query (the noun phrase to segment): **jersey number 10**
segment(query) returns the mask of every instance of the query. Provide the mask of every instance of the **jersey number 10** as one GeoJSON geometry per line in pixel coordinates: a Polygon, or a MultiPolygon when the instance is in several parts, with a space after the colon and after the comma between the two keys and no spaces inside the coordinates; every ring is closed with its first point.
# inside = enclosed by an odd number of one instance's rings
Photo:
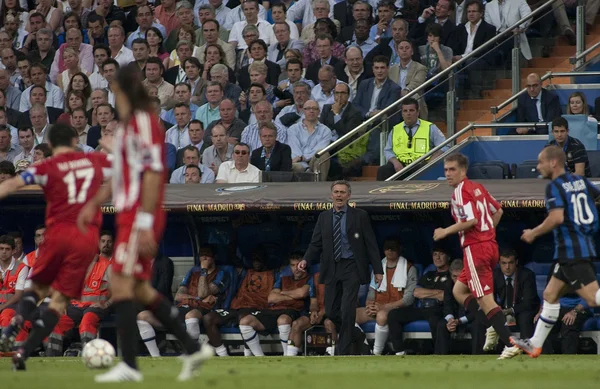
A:
{"type": "Polygon", "coordinates": [[[586,225],[591,224],[594,220],[594,214],[590,208],[587,195],[584,193],[576,193],[571,195],[571,203],[573,208],[574,216],[574,222],[578,225],[586,225]]]}
{"type": "Polygon", "coordinates": [[[68,197],[68,204],[80,204],[85,202],[87,198],[87,193],[94,177],[94,168],[84,168],[73,171],[71,171],[63,178],[63,182],[67,185],[68,197]],[[84,180],[78,192],[77,190],[77,180],[84,180]]]}

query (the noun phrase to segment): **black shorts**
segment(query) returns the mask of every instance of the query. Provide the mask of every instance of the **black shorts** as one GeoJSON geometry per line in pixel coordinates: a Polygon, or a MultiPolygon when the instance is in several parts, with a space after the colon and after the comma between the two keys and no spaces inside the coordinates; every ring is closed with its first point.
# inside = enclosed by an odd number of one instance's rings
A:
{"type": "Polygon", "coordinates": [[[184,321],[186,314],[193,310],[199,310],[202,315],[203,316],[209,313],[211,311],[209,310],[198,307],[196,308],[185,305],[177,307],[179,311],[179,317],[184,321]]]}
{"type": "Polygon", "coordinates": [[[222,309],[216,309],[214,312],[218,314],[221,320],[221,325],[233,324],[237,325],[242,317],[252,314],[254,310],[245,308],[237,310],[233,309],[226,310],[222,309]]]}
{"type": "Polygon", "coordinates": [[[597,280],[594,264],[589,260],[569,260],[567,261],[560,261],[555,266],[553,276],[559,280],[564,282],[575,291],[597,280]]]}
{"type": "Polygon", "coordinates": [[[265,310],[261,311],[257,311],[250,313],[254,316],[259,320],[264,327],[265,331],[272,332],[278,328],[277,319],[282,315],[287,315],[291,317],[292,321],[296,320],[300,316],[300,312],[293,310],[265,310]]]}

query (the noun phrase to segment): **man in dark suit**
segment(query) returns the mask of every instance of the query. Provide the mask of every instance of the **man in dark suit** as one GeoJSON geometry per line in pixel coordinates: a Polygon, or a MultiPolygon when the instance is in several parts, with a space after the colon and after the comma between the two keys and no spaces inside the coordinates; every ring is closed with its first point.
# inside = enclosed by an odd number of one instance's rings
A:
{"type": "MultiPolygon", "coordinates": [[[[518,262],[515,251],[509,248],[504,248],[500,250],[500,268],[496,268],[493,273],[494,287],[494,298],[503,311],[506,317],[507,324],[512,325],[517,324],[520,330],[521,336],[525,338],[530,338],[534,332],[534,319],[539,309],[540,303],[537,290],[535,273],[529,269],[517,267],[518,262]]],[[[485,343],[483,347],[483,351],[490,351],[495,350],[498,343],[498,336],[491,326],[486,331],[486,335],[485,343]]],[[[477,340],[481,345],[481,336],[477,340]]],[[[480,327],[479,334],[484,334],[480,327]]],[[[478,320],[481,327],[481,320],[478,320]]]]}
{"type": "Polygon", "coordinates": [[[346,181],[334,181],[331,186],[331,197],[333,201],[333,209],[321,213],[315,226],[310,244],[302,261],[297,265],[301,269],[306,268],[309,264],[321,261],[319,282],[325,284],[325,309],[327,317],[333,321],[338,331],[339,341],[335,353],[339,355],[344,355],[349,353],[353,337],[356,317],[357,297],[360,285],[369,283],[370,279],[369,265],[372,266],[376,284],[380,285],[383,278],[383,269],[381,263],[379,250],[374,232],[371,226],[370,217],[366,211],[347,206],[351,193],[350,183],[346,181]]]}
{"type": "MultiPolygon", "coordinates": [[[[520,95],[518,99],[517,110],[517,122],[529,123],[530,122],[552,122],[555,118],[560,117],[562,113],[558,96],[554,93],[543,88],[540,76],[536,72],[527,76],[527,94],[520,95]]],[[[548,134],[548,127],[534,129],[524,128],[518,128],[512,131],[511,134],[548,134]]]]}
{"type": "Polygon", "coordinates": [[[256,149],[252,152],[250,163],[255,166],[260,170],[264,172],[273,171],[292,171],[291,147],[278,141],[277,140],[277,128],[272,122],[268,122],[259,129],[259,135],[262,147],[256,149]]]}
{"type": "Polygon", "coordinates": [[[380,111],[396,102],[401,96],[401,89],[399,85],[394,82],[388,77],[389,71],[389,62],[387,57],[382,56],[374,57],[373,64],[373,71],[374,77],[363,81],[359,85],[357,94],[353,102],[365,119],[372,117],[380,111]],[[380,89],[377,99],[373,107],[371,101],[374,93],[376,93],[376,88],[380,89]]]}
{"type": "Polygon", "coordinates": [[[334,91],[334,104],[325,104],[321,113],[319,121],[337,133],[338,137],[341,137],[351,130],[359,126],[362,122],[363,115],[361,113],[349,100],[350,94],[350,89],[347,83],[340,83],[335,86],[334,91]]]}
{"type": "MultiPolygon", "coordinates": [[[[58,118],[63,112],[63,110],[57,108],[51,107],[46,106],[47,117],[50,124],[55,124],[58,118]]],[[[17,120],[16,128],[31,127],[30,110],[20,114],[17,120]]]]}
{"type": "Polygon", "coordinates": [[[436,23],[441,26],[440,43],[441,45],[450,46],[449,41],[450,38],[456,28],[456,24],[450,19],[450,12],[454,11],[455,7],[455,2],[448,0],[439,0],[435,6],[429,7],[424,9],[414,29],[410,30],[410,36],[417,40],[417,45],[425,45],[427,42],[427,36],[426,32],[428,24],[436,23]]]}
{"type": "Polygon", "coordinates": [[[317,60],[309,64],[306,70],[305,78],[314,82],[316,86],[319,82],[318,73],[322,66],[327,64],[335,67],[340,60],[333,56],[333,47],[334,41],[330,34],[321,34],[316,37],[317,50],[320,58],[317,60]]]}

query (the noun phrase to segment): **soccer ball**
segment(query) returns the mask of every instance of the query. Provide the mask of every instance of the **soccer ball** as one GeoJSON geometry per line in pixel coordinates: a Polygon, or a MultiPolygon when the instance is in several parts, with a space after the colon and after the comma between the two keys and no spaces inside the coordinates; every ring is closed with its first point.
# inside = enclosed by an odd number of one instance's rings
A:
{"type": "Polygon", "coordinates": [[[116,355],[114,347],[108,342],[102,339],[94,339],[85,345],[82,351],[82,359],[84,364],[91,369],[109,368],[112,364],[116,355]]]}

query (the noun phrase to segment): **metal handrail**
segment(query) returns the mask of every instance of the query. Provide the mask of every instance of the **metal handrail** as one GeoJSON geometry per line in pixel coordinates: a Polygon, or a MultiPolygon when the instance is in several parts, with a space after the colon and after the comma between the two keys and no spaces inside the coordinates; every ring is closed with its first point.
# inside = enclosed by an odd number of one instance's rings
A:
{"type": "Polygon", "coordinates": [[[549,0],[538,8],[512,25],[507,29],[493,38],[483,44],[444,70],[428,80],[395,102],[367,120],[357,127],[350,131],[340,138],[323,149],[314,154],[318,158],[327,152],[337,147],[351,138],[357,133],[364,130],[373,123],[385,116],[390,117],[398,111],[394,110],[406,100],[416,95],[421,91],[431,86],[464,64],[470,59],[478,56],[495,44],[503,40],[507,37],[513,35],[513,30],[529,20],[534,18],[543,13],[553,4],[554,0],[549,0]]]}
{"type": "Polygon", "coordinates": [[[435,147],[425,154],[388,178],[384,181],[392,181],[409,171],[418,167],[418,164],[428,159],[447,145],[467,132],[479,128],[515,128],[519,127],[536,128],[538,127],[543,128],[548,128],[548,123],[541,122],[517,123],[496,123],[476,124],[471,122],[466,127],[447,139],[439,145],[435,147]]]}
{"type": "Polygon", "coordinates": [[[570,63],[571,65],[575,65],[579,60],[584,59],[585,59],[586,56],[600,47],[600,41],[599,41],[593,45],[589,48],[582,52],[574,56],[569,58],[570,63]]]}
{"type": "MultiPolygon", "coordinates": [[[[600,76],[600,71],[595,72],[548,72],[541,77],[541,82],[545,81],[554,77],[568,77],[591,76],[600,76]]],[[[518,97],[526,92],[528,88],[524,88],[516,94],[512,96],[505,101],[496,106],[490,107],[490,110],[493,115],[497,115],[499,111],[514,101],[518,99],[518,97]]]]}

